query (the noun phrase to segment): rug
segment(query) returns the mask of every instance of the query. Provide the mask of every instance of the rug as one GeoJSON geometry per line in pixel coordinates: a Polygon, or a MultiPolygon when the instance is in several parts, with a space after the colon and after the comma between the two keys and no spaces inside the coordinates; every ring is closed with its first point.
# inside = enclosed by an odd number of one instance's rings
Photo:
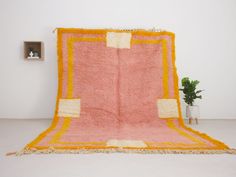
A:
{"type": "Polygon", "coordinates": [[[187,127],[184,123],[181,113],[178,85],[178,80],[175,63],[175,36],[173,32],[159,31],[159,32],[144,30],[84,29],[58,28],[57,33],[58,63],[58,94],[56,104],[55,116],[50,127],[25,147],[21,153],[25,154],[30,153],[84,153],[101,152],[156,153],[194,153],[198,154],[207,153],[232,153],[232,150],[227,145],[204,134],[187,127]]]}

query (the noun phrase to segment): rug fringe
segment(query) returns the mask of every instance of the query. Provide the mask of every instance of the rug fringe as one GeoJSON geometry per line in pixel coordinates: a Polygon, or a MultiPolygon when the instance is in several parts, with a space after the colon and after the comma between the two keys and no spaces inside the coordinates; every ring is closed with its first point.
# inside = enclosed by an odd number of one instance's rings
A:
{"type": "Polygon", "coordinates": [[[10,152],[6,153],[6,156],[16,155],[17,153],[17,151],[13,151],[15,152],[10,152]]]}
{"type": "Polygon", "coordinates": [[[163,29],[154,27],[152,28],[147,29],[143,28],[118,28],[120,29],[112,28],[104,28],[107,30],[117,30],[129,32],[141,31],[156,32],[164,32],[167,30],[163,29]]]}
{"type": "Polygon", "coordinates": [[[172,150],[168,149],[164,150],[155,150],[139,149],[133,150],[135,149],[124,149],[120,148],[104,149],[84,149],[68,150],[70,149],[65,150],[59,149],[55,149],[52,147],[43,150],[31,149],[26,148],[18,152],[7,153],[10,155],[14,155],[19,156],[29,154],[75,154],[83,154],[102,153],[129,153],[148,154],[232,154],[236,155],[236,149],[215,150],[172,150]]]}

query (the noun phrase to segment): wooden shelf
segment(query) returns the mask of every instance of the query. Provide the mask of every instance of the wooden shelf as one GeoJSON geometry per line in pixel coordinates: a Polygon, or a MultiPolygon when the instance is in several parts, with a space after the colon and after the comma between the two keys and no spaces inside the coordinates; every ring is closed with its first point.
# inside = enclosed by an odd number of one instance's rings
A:
{"type": "Polygon", "coordinates": [[[24,58],[27,60],[44,60],[44,46],[43,42],[39,41],[24,41],[24,58]],[[30,55],[31,52],[34,55],[30,55]]]}

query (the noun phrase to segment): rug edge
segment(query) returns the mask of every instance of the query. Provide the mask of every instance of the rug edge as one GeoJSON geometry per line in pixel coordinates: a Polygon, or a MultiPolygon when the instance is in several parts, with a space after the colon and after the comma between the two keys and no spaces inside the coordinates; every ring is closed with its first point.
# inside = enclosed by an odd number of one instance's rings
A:
{"type": "Polygon", "coordinates": [[[236,155],[236,149],[221,149],[223,150],[216,149],[208,150],[204,149],[198,150],[183,150],[173,149],[157,150],[137,149],[127,149],[119,148],[99,149],[77,149],[73,150],[67,149],[66,150],[50,148],[41,150],[24,148],[24,149],[18,152],[11,154],[9,155],[15,155],[17,156],[35,154],[84,154],[103,153],[120,153],[139,154],[229,154],[236,155]]]}

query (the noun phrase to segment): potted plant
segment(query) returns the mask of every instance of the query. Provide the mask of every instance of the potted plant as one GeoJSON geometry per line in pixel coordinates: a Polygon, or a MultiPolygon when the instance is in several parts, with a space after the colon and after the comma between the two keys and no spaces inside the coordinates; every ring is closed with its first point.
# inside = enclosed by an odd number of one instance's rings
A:
{"type": "Polygon", "coordinates": [[[191,80],[187,77],[185,77],[181,80],[182,84],[182,87],[184,88],[178,89],[184,93],[184,98],[183,98],[186,104],[187,104],[186,109],[186,115],[189,119],[189,123],[191,124],[192,119],[196,118],[196,123],[198,123],[199,111],[199,106],[195,105],[194,104],[194,100],[200,98],[198,99],[202,99],[202,96],[198,94],[200,93],[204,90],[196,90],[196,86],[200,83],[198,80],[191,80]]]}

